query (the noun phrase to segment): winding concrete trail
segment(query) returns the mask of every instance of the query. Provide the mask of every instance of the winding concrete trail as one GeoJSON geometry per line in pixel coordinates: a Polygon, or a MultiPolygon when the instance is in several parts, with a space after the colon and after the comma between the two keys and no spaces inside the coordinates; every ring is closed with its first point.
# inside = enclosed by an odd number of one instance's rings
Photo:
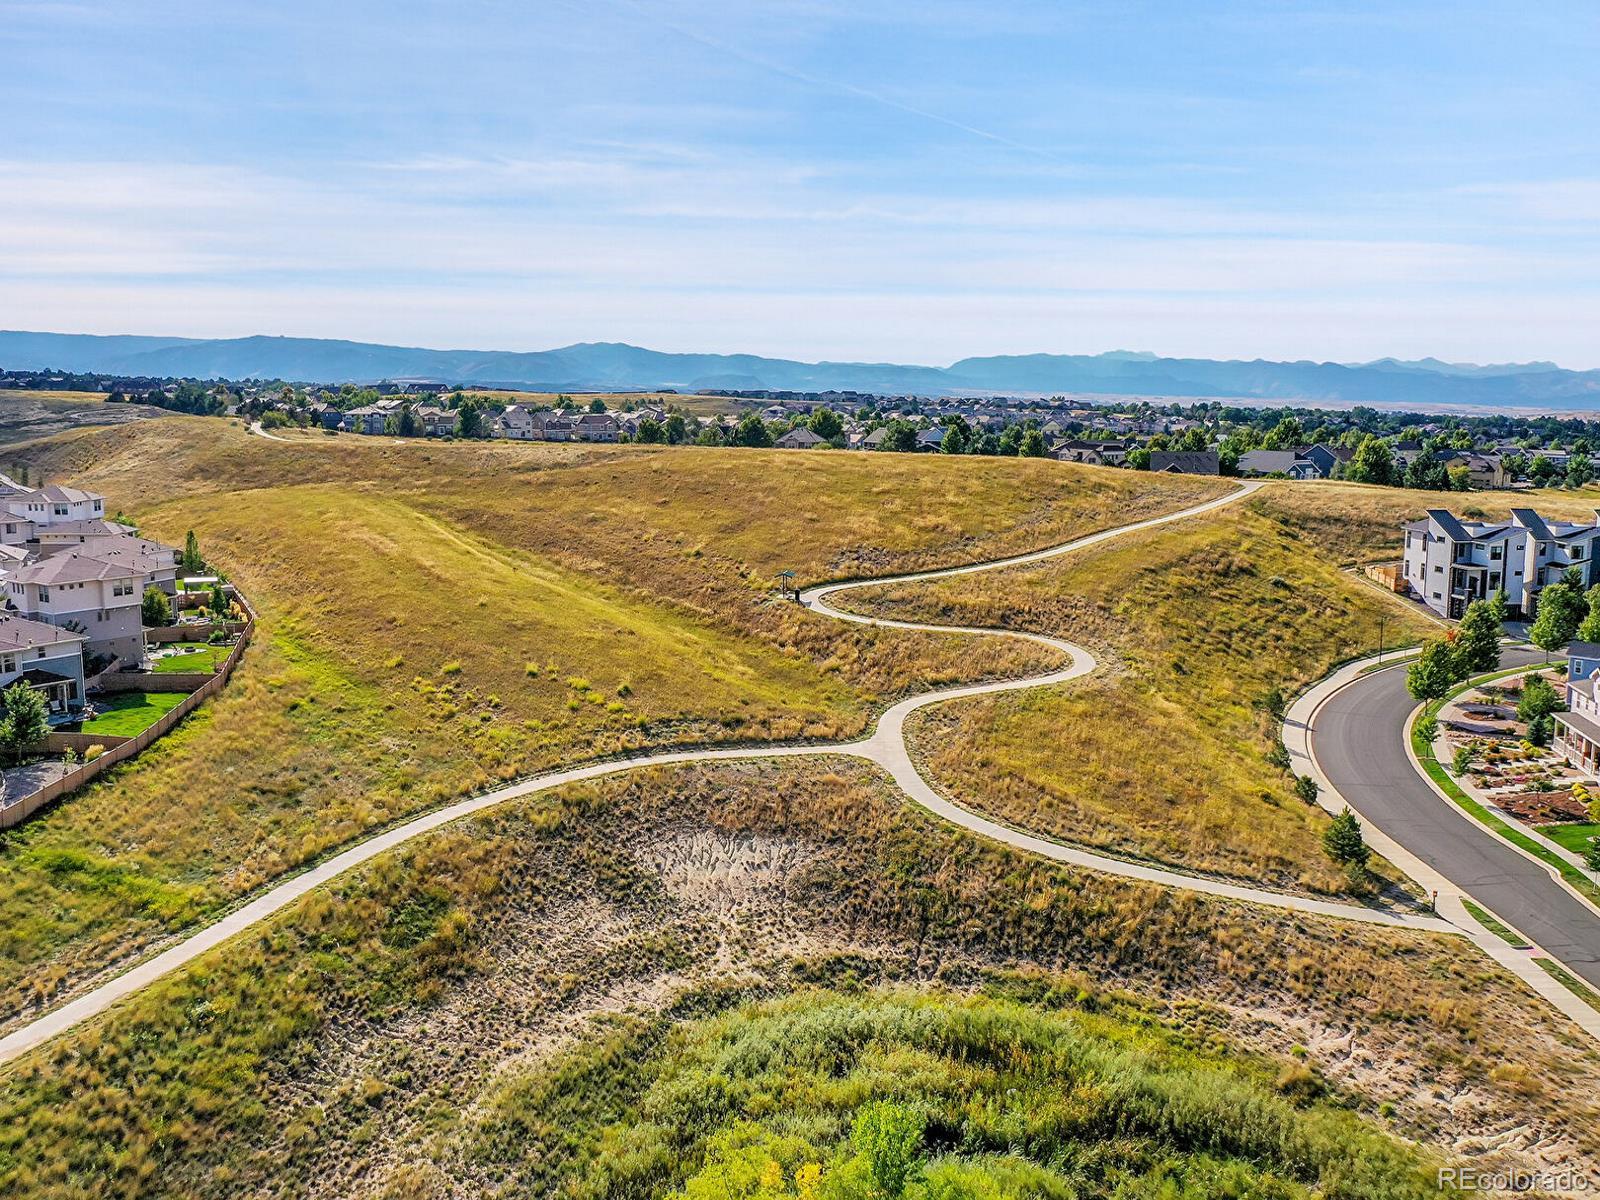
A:
{"type": "Polygon", "coordinates": [[[1120,537],[1210,513],[1248,497],[1262,485],[1248,482],[1217,499],[1029,553],[956,567],[811,587],[800,594],[800,602],[817,613],[845,621],[938,633],[1012,637],[1044,645],[1061,653],[1068,665],[1042,675],[938,690],[901,701],[884,712],[870,736],[848,743],[675,751],[620,758],[540,775],[417,817],[358,842],[308,870],[275,883],[244,904],[164,950],[0,1038],[0,1063],[11,1060],[185,965],[355,867],[441,826],[510,801],[573,783],[651,766],[800,757],[847,756],[867,760],[881,767],[912,800],[944,820],[986,838],[1061,863],[1166,887],[1328,918],[1434,933],[1464,934],[1476,941],[1473,929],[1438,916],[1410,914],[1281,893],[1101,855],[1013,829],[966,809],[938,792],[917,772],[903,734],[906,718],[919,709],[959,698],[1056,685],[1091,673],[1098,664],[1088,650],[1060,638],[1001,629],[931,625],[877,619],[835,608],[828,601],[846,591],[1010,568],[1082,551],[1120,537]]]}

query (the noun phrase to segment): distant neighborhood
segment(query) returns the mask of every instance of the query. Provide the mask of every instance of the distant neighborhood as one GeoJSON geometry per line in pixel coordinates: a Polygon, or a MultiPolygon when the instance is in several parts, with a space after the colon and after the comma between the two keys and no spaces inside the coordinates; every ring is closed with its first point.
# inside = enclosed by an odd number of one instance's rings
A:
{"type": "Polygon", "coordinates": [[[1592,420],[1536,414],[1447,417],[1357,407],[1339,410],[1286,406],[1247,406],[1219,401],[1164,403],[1138,398],[887,396],[853,392],[728,392],[531,396],[513,392],[474,392],[411,381],[319,388],[274,381],[211,381],[102,378],[0,371],[0,387],[82,387],[105,391],[113,402],[126,400],[180,412],[241,417],[268,430],[297,427],[368,436],[594,443],[644,443],[1044,457],[1083,464],[1165,472],[1311,481],[1333,479],[1441,491],[1584,485],[1596,477],[1593,456],[1599,435],[1592,420]]]}

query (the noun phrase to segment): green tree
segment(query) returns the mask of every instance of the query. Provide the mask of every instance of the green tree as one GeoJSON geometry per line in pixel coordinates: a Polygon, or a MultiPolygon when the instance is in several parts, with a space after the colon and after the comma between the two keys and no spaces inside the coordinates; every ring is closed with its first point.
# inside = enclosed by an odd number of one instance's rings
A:
{"type": "Polygon", "coordinates": [[[1014,456],[1018,453],[1022,439],[1026,431],[1024,426],[1017,424],[1006,425],[999,436],[998,443],[998,454],[1006,456],[1014,456]]]}
{"type": "Polygon", "coordinates": [[[842,437],[844,432],[844,423],[840,415],[828,408],[820,408],[813,412],[807,424],[811,432],[826,441],[832,442],[842,437]]]}
{"type": "Polygon", "coordinates": [[[1347,806],[1341,814],[1335,817],[1324,832],[1322,839],[1324,850],[1334,861],[1365,867],[1371,852],[1365,843],[1361,824],[1347,806]]]}
{"type": "Polygon", "coordinates": [[[228,613],[229,603],[224,589],[221,583],[212,583],[208,599],[208,607],[216,618],[220,619],[228,613]]]}
{"type": "Polygon", "coordinates": [[[1369,435],[1357,450],[1347,470],[1347,478],[1352,481],[1386,485],[1394,483],[1394,466],[1390,446],[1375,436],[1369,435]]]}
{"type": "Polygon", "coordinates": [[[19,679],[0,694],[5,710],[0,720],[0,748],[11,762],[19,762],[24,752],[48,733],[48,709],[44,694],[19,679]]]}
{"type": "Polygon", "coordinates": [[[1405,487],[1423,490],[1441,491],[1450,489],[1451,482],[1448,471],[1444,464],[1425,454],[1421,454],[1412,460],[1404,475],[1405,487]]]}
{"type": "Polygon", "coordinates": [[[667,439],[665,430],[661,423],[651,417],[646,417],[638,423],[636,434],[636,440],[641,443],[652,444],[664,444],[667,439]]]}
{"type": "Polygon", "coordinates": [[[485,429],[483,409],[479,399],[468,396],[461,399],[457,408],[455,435],[460,438],[477,438],[483,436],[485,429]]]}
{"type": "Polygon", "coordinates": [[[1455,683],[1464,677],[1456,646],[1443,636],[1425,642],[1420,656],[1407,670],[1407,688],[1411,695],[1418,700],[1435,700],[1443,698],[1455,683]]]}
{"type": "Polygon", "coordinates": [[[413,406],[409,403],[402,406],[398,416],[396,433],[402,437],[416,437],[421,435],[421,426],[413,406]]]}
{"type": "Polygon", "coordinates": [[[1471,475],[1470,470],[1466,465],[1448,468],[1447,473],[1450,490],[1458,492],[1465,492],[1471,490],[1471,475]]]}
{"type": "Polygon", "coordinates": [[[1572,640],[1588,613],[1588,604],[1578,585],[1564,581],[1546,586],[1538,597],[1536,618],[1529,631],[1529,638],[1536,645],[1548,652],[1556,651],[1572,640]]]}
{"type": "Polygon", "coordinates": [[[1176,448],[1181,451],[1202,452],[1209,448],[1209,443],[1206,432],[1203,428],[1196,426],[1185,431],[1179,439],[1176,448]]]}
{"type": "Polygon", "coordinates": [[[1534,459],[1528,471],[1530,480],[1535,486],[1542,487],[1548,486],[1560,473],[1559,467],[1550,459],[1542,455],[1538,455],[1534,459]]]}
{"type": "Polygon", "coordinates": [[[144,592],[141,604],[141,621],[143,626],[151,628],[162,628],[172,625],[172,610],[170,602],[165,592],[155,587],[147,587],[144,592]]]}
{"type": "Polygon", "coordinates": [[[886,435],[881,448],[887,451],[898,452],[915,452],[917,441],[917,428],[909,422],[900,418],[895,418],[887,423],[884,427],[886,435]]]}
{"type": "Polygon", "coordinates": [[[1459,625],[1456,647],[1463,675],[1479,674],[1495,670],[1500,665],[1500,642],[1504,607],[1502,598],[1498,605],[1492,600],[1476,600],[1468,606],[1459,625]]]}
{"type": "Polygon", "coordinates": [[[684,415],[675,412],[668,415],[663,425],[663,430],[668,443],[674,445],[682,444],[686,440],[688,433],[688,427],[684,415]]]}
{"type": "Polygon", "coordinates": [[[1151,451],[1143,447],[1138,447],[1128,452],[1124,460],[1127,467],[1134,470],[1141,470],[1146,471],[1150,469],[1151,461],[1151,451]]]}
{"type": "Polygon", "coordinates": [[[724,439],[721,429],[714,421],[704,426],[697,435],[695,441],[696,445],[713,447],[725,445],[724,439]]]}
{"type": "Polygon", "coordinates": [[[759,448],[770,447],[773,443],[772,435],[758,413],[750,412],[741,419],[729,440],[730,445],[759,448]]]}
{"type": "Polygon", "coordinates": [[[1566,483],[1569,488],[1580,488],[1591,482],[1595,476],[1591,460],[1586,454],[1574,454],[1569,461],[1566,476],[1566,483]]]}
{"type": "Polygon", "coordinates": [[[1043,458],[1046,454],[1047,449],[1043,433],[1036,429],[1029,429],[1023,436],[1018,450],[1019,456],[1026,457],[1043,458]]]}
{"type": "Polygon", "coordinates": [[[1589,589],[1585,596],[1588,607],[1588,611],[1578,628],[1576,636],[1579,640],[1587,642],[1600,642],[1600,583],[1589,589]]]}
{"type": "Polygon", "coordinates": [[[186,532],[185,544],[180,559],[180,565],[187,574],[196,574],[204,570],[204,562],[195,533],[192,529],[186,532]]]}
{"type": "Polygon", "coordinates": [[[1271,450],[1289,450],[1304,444],[1305,435],[1301,421],[1291,416],[1284,416],[1277,423],[1263,438],[1261,448],[1271,450]]]}
{"type": "Polygon", "coordinates": [[[1296,778],[1295,785],[1295,790],[1298,797],[1307,804],[1315,803],[1320,791],[1319,785],[1314,778],[1308,775],[1301,775],[1296,778]]]}
{"type": "Polygon", "coordinates": [[[605,413],[607,410],[607,405],[603,399],[596,397],[588,404],[588,411],[593,414],[605,413]]]}
{"type": "Polygon", "coordinates": [[[967,448],[965,440],[956,426],[952,425],[947,428],[940,445],[940,453],[948,455],[957,455],[965,453],[967,448]]]}
{"type": "Polygon", "coordinates": [[[1565,709],[1565,705],[1558,690],[1542,676],[1535,675],[1528,678],[1524,684],[1517,708],[1518,719],[1530,723],[1565,709]]]}

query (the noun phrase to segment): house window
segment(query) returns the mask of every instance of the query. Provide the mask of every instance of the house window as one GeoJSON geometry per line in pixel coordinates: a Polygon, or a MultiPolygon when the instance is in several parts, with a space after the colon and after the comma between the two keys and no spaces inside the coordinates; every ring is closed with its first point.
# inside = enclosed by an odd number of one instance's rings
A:
{"type": "Polygon", "coordinates": [[[38,590],[38,597],[41,602],[48,602],[50,599],[50,592],[48,587],[41,586],[38,590]]]}
{"type": "Polygon", "coordinates": [[[42,659],[47,656],[47,652],[45,648],[41,647],[37,651],[36,657],[42,659]]]}
{"type": "Polygon", "coordinates": [[[1574,545],[1571,551],[1571,558],[1574,562],[1583,560],[1584,555],[1584,547],[1580,545],[1574,545]]]}
{"type": "Polygon", "coordinates": [[[1434,567],[1434,572],[1437,574],[1443,574],[1442,565],[1436,564],[1434,567]]]}
{"type": "Polygon", "coordinates": [[[7,673],[15,672],[16,668],[16,658],[12,655],[6,655],[0,662],[0,669],[7,673]]]}
{"type": "Polygon", "coordinates": [[[1503,547],[1496,545],[1491,550],[1490,557],[1491,561],[1498,561],[1502,559],[1503,555],[1503,547]]]}
{"type": "Polygon", "coordinates": [[[1432,597],[1437,600],[1442,598],[1440,592],[1436,591],[1432,593],[1432,597]]]}

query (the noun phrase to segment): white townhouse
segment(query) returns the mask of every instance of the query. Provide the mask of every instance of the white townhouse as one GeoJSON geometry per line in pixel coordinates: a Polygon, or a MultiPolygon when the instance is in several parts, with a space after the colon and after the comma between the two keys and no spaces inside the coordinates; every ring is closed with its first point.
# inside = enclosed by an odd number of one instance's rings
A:
{"type": "Polygon", "coordinates": [[[53,547],[70,546],[88,548],[98,548],[134,536],[134,527],[102,519],[76,521],[66,521],[39,528],[33,539],[44,552],[53,547]]]}
{"type": "Polygon", "coordinates": [[[7,575],[10,602],[24,617],[87,635],[86,652],[92,656],[107,656],[126,666],[136,666],[143,658],[141,607],[146,572],[144,564],[99,558],[68,549],[12,570],[7,575]]]}
{"type": "Polygon", "coordinates": [[[1600,567],[1595,564],[1600,525],[1547,521],[1532,509],[1513,509],[1509,522],[1463,520],[1444,510],[1434,509],[1422,520],[1404,525],[1403,573],[1412,594],[1440,615],[1457,620],[1471,602],[1504,591],[1511,615],[1531,618],[1536,611],[1539,592],[1575,566],[1580,569],[1583,588],[1600,581],[1600,567]]]}
{"type": "Polygon", "coordinates": [[[44,694],[52,712],[59,713],[83,705],[85,684],[83,650],[86,640],[85,636],[45,622],[30,620],[12,613],[0,612],[0,688],[11,686],[20,679],[44,694]]]}

